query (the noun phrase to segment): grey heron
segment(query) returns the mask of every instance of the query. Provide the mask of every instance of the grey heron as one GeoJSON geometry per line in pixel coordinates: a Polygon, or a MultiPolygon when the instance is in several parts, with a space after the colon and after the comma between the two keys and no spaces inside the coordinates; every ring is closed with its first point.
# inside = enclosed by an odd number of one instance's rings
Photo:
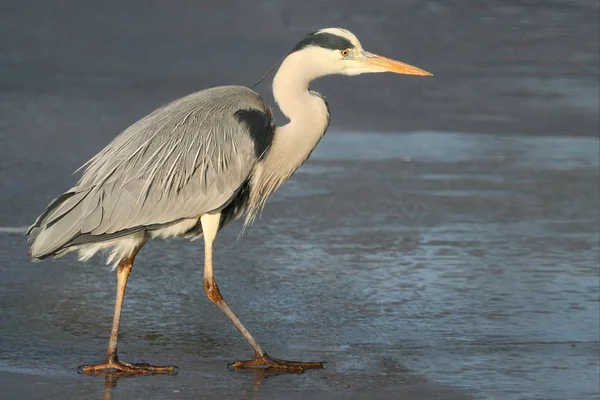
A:
{"type": "Polygon", "coordinates": [[[426,76],[430,73],[410,65],[365,51],[355,35],[342,28],[327,28],[307,35],[286,56],[275,75],[272,87],[276,103],[289,121],[281,126],[274,126],[271,112],[259,95],[249,88],[240,86],[221,86],[200,91],[176,100],[156,110],[129,127],[83,166],[84,171],[76,185],[52,201],[27,232],[31,258],[36,261],[51,256],[56,258],[75,251],[83,262],[102,250],[110,250],[107,262],[117,269],[117,292],[112,326],[106,358],[103,363],[81,366],[84,373],[118,370],[127,373],[157,373],[174,371],[175,367],[128,363],[120,360],[117,354],[118,331],[125,289],[136,255],[149,239],[179,236],[192,239],[204,236],[204,290],[209,299],[225,313],[253,349],[255,359],[231,363],[233,368],[268,367],[297,371],[324,367],[322,362],[286,361],[269,356],[231,310],[221,295],[213,274],[213,242],[219,230],[233,220],[245,216],[245,226],[251,223],[270,195],[305,162],[328,128],[330,117],[326,98],[308,87],[317,78],[332,74],[353,75],[384,72],[426,76]]]}

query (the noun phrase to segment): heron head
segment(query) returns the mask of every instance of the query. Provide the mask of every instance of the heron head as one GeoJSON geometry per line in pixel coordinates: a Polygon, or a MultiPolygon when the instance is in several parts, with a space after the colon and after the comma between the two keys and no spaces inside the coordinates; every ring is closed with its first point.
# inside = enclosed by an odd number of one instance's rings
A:
{"type": "Polygon", "coordinates": [[[391,72],[401,74],[428,76],[433,75],[426,71],[402,62],[365,51],[356,36],[349,31],[341,28],[326,28],[308,35],[295,46],[288,56],[302,59],[304,68],[309,69],[315,77],[334,74],[357,75],[364,73],[370,73],[391,72]]]}

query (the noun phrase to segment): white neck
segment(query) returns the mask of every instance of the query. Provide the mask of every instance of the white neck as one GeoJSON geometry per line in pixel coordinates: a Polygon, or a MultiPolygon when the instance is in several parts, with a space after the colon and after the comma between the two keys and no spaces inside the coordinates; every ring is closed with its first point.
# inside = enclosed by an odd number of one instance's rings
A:
{"type": "MultiPolygon", "coordinates": [[[[318,69],[318,65],[310,61],[312,57],[318,57],[318,55],[312,56],[309,51],[305,51],[291,54],[284,60],[273,81],[273,92],[275,100],[279,106],[284,115],[290,120],[290,124],[300,124],[305,127],[314,128],[321,136],[327,127],[328,119],[328,111],[325,102],[319,96],[309,93],[309,86],[311,82],[324,74],[318,69]]],[[[307,135],[311,132],[303,132],[307,135]]]]}
{"type": "Polygon", "coordinates": [[[329,123],[329,113],[324,99],[308,90],[311,81],[322,75],[311,59],[315,59],[307,51],[291,53],[283,62],[274,78],[273,85],[274,98],[285,116],[289,119],[289,123],[276,129],[273,143],[270,151],[271,155],[295,170],[300,167],[325,133],[329,123]]]}
{"type": "Polygon", "coordinates": [[[311,81],[323,75],[314,67],[306,51],[291,54],[284,60],[273,81],[273,91],[275,99],[284,115],[289,119],[289,123],[276,128],[272,144],[265,157],[258,165],[253,175],[252,190],[249,207],[251,211],[245,223],[249,223],[270,194],[276,189],[303,164],[324,134],[329,124],[329,114],[326,103],[323,98],[310,92],[309,85],[311,81]]]}

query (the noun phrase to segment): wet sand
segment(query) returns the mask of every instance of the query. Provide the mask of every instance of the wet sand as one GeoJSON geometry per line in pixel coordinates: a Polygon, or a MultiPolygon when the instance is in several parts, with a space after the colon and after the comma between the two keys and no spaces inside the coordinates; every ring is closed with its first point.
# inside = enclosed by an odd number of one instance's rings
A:
{"type": "Polygon", "coordinates": [[[395,10],[390,2],[373,2],[373,10],[353,11],[348,2],[334,14],[331,1],[319,8],[282,6],[271,24],[255,22],[279,3],[265,2],[248,9],[228,1],[208,15],[196,6],[169,11],[159,4],[137,7],[59,5],[53,12],[32,2],[15,2],[2,8],[0,27],[7,51],[0,53],[0,327],[0,399],[249,398],[585,399],[598,398],[600,365],[599,168],[597,57],[595,6],[585,1],[569,8],[553,2],[538,10],[504,1],[457,25],[449,24],[462,11],[431,2],[395,10]],[[248,346],[202,291],[202,243],[176,240],[150,242],[140,254],[131,277],[123,311],[120,351],[123,360],[179,365],[178,375],[110,379],[77,375],[78,364],[102,361],[109,333],[116,278],[98,257],[83,265],[72,257],[30,265],[22,232],[53,196],[73,185],[72,172],[127,125],[165,101],[207,85],[253,81],[270,63],[255,55],[265,49],[275,61],[305,29],[342,24],[356,31],[367,47],[427,68],[448,59],[433,82],[389,77],[331,78],[316,83],[332,104],[332,127],[306,164],[271,200],[260,219],[240,237],[238,224],[227,227],[217,239],[216,276],[226,299],[265,348],[275,357],[328,361],[327,369],[296,374],[227,370],[228,362],[252,356],[248,346]],[[469,69],[449,53],[451,44],[459,44],[463,56],[487,49],[487,54],[469,69]],[[495,35],[468,35],[487,19],[495,35]],[[405,15],[425,21],[442,21],[428,32],[405,15]],[[230,32],[219,28],[229,14],[240,25],[230,32]],[[261,26],[240,45],[247,25],[261,26]],[[401,38],[404,30],[412,28],[414,43],[401,38]],[[212,30],[221,34],[212,42],[201,34],[212,30]],[[400,39],[393,42],[382,40],[390,30],[400,39]],[[129,26],[126,18],[135,11],[139,17],[129,26]],[[526,28],[539,34],[522,40],[526,28]],[[235,59],[247,56],[247,71],[235,59]],[[393,7],[386,18],[376,9],[393,7]]]}

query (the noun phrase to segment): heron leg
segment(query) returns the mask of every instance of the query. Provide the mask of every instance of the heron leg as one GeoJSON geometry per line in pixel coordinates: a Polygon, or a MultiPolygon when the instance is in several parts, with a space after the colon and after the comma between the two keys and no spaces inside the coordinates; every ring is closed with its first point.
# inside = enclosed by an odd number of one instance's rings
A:
{"type": "Polygon", "coordinates": [[[309,368],[323,368],[325,362],[304,362],[283,360],[271,357],[265,352],[229,307],[220,293],[217,283],[213,275],[213,268],[212,255],[213,243],[219,228],[221,213],[215,213],[213,214],[206,214],[201,217],[201,222],[204,235],[205,247],[205,265],[203,286],[205,292],[210,300],[217,305],[222,312],[232,321],[234,325],[250,345],[254,351],[256,359],[244,361],[237,361],[230,364],[231,368],[237,369],[259,367],[264,367],[299,372],[309,368]]]}
{"type": "Polygon", "coordinates": [[[113,321],[106,358],[104,363],[83,365],[78,369],[82,372],[88,374],[95,374],[116,371],[133,374],[168,373],[173,373],[177,368],[173,366],[155,366],[145,363],[137,364],[129,363],[119,360],[117,353],[118,337],[118,332],[123,301],[128,278],[132,268],[134,259],[137,254],[143,245],[142,242],[133,252],[130,256],[120,261],[117,270],[117,290],[113,321]]]}

